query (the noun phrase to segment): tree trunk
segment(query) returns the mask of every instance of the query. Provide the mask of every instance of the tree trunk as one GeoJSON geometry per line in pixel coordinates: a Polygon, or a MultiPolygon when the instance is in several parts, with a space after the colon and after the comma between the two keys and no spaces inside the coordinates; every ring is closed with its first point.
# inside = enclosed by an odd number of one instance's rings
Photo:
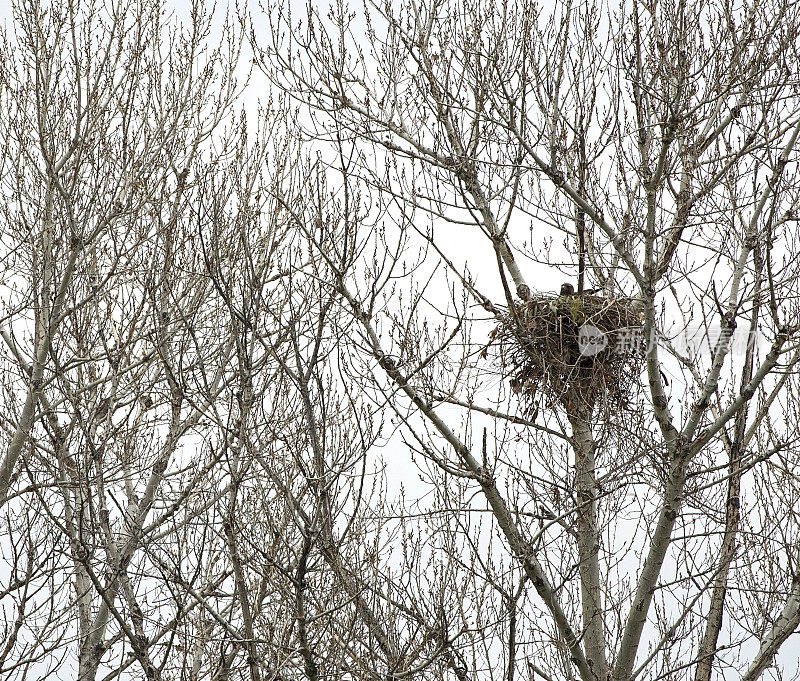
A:
{"type": "Polygon", "coordinates": [[[587,660],[596,678],[604,681],[607,677],[608,667],[605,655],[605,634],[603,618],[599,561],[600,544],[597,523],[597,486],[595,474],[596,460],[596,444],[593,437],[590,423],[591,405],[569,410],[568,417],[572,428],[573,446],[575,457],[575,490],[577,499],[576,522],[583,625],[584,629],[583,641],[587,660]]]}

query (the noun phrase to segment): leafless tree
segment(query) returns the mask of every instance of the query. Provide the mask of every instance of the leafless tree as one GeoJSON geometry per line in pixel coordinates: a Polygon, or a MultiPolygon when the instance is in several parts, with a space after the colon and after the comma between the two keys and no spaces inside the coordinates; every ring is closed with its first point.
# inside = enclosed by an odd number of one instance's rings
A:
{"type": "MultiPolygon", "coordinates": [[[[618,8],[589,3],[482,3],[454,0],[305,8],[280,2],[237,20],[159,1],[18,0],[0,51],[2,378],[0,605],[3,611],[0,677],[10,678],[282,680],[297,679],[628,679],[797,677],[797,657],[789,641],[800,623],[797,326],[798,9],[786,0],[751,3],[623,2],[618,8]],[[514,363],[525,354],[525,310],[541,303],[568,326],[590,299],[623,307],[642,328],[643,347],[629,349],[622,388],[531,384],[514,363]],[[271,85],[256,106],[252,100],[251,55],[271,85]]],[[[586,379],[603,367],[575,360],[586,379]]]]}
{"type": "Polygon", "coordinates": [[[56,1],[14,3],[12,33],[4,36],[0,77],[3,203],[3,443],[0,488],[3,516],[1,603],[6,620],[0,659],[2,678],[199,679],[369,678],[441,661],[463,674],[466,664],[447,637],[447,629],[427,620],[433,604],[416,602],[420,592],[398,577],[385,592],[387,558],[409,577],[413,559],[399,555],[402,526],[380,511],[389,493],[368,455],[390,435],[381,435],[383,410],[364,399],[353,375],[363,367],[349,340],[354,321],[329,283],[338,271],[357,269],[368,240],[358,237],[372,211],[369,200],[347,181],[328,187],[325,170],[301,149],[286,104],[266,99],[259,111],[245,112],[235,104],[248,75],[240,60],[241,43],[232,26],[195,3],[182,21],[158,0],[112,4],[56,1]]]}
{"type": "Polygon", "coordinates": [[[782,667],[776,653],[800,622],[800,580],[797,576],[795,377],[797,323],[796,290],[797,138],[800,127],[797,72],[798,9],[784,0],[747,3],[624,2],[618,5],[560,2],[551,10],[526,3],[433,2],[367,3],[358,11],[340,2],[300,14],[289,3],[273,2],[254,25],[251,41],[271,82],[307,107],[306,133],[318,148],[332,141],[351,150],[347,174],[359,178],[387,215],[375,233],[373,266],[336,270],[331,284],[357,319],[364,364],[362,388],[398,414],[410,456],[441,505],[425,506],[428,520],[447,513],[454,524],[438,531],[465,544],[443,544],[437,554],[443,562],[455,553],[489,588],[490,596],[473,592],[450,609],[482,633],[479,645],[460,634],[476,675],[540,674],[545,678],[619,679],[727,675],[755,679],[769,667],[791,678],[793,657],[782,667]],[[575,278],[578,297],[594,286],[606,297],[629,299],[641,311],[646,347],[641,378],[629,389],[626,403],[590,399],[581,405],[514,394],[489,330],[509,325],[515,311],[542,291],[557,291],[556,270],[575,278]],[[488,547],[473,522],[487,510],[506,549],[501,559],[484,560],[488,547]],[[696,330],[702,332],[708,352],[678,343],[696,330]],[[760,343],[732,344],[736,329],[760,343]],[[497,613],[490,626],[480,615],[497,613]]]}
{"type": "MultiPolygon", "coordinates": [[[[217,310],[206,300],[212,288],[204,269],[191,199],[205,178],[191,176],[213,160],[204,157],[237,92],[233,71],[239,43],[227,28],[219,46],[208,46],[207,35],[212,20],[197,2],[186,27],[168,19],[160,2],[125,3],[21,2],[13,5],[13,33],[4,37],[2,71],[2,156],[4,427],[0,496],[6,516],[4,537],[14,548],[12,577],[3,590],[6,613],[18,609],[18,624],[6,631],[2,676],[45,678],[56,674],[66,655],[76,678],[95,679],[104,659],[111,665],[126,654],[134,658],[149,679],[161,676],[159,640],[181,623],[193,604],[183,603],[152,632],[152,604],[143,585],[161,569],[156,560],[165,534],[172,546],[204,507],[194,499],[217,454],[212,446],[196,446],[207,430],[203,418],[229,384],[230,340],[212,331],[217,310]]],[[[236,136],[218,137],[224,147],[236,136]]]]}

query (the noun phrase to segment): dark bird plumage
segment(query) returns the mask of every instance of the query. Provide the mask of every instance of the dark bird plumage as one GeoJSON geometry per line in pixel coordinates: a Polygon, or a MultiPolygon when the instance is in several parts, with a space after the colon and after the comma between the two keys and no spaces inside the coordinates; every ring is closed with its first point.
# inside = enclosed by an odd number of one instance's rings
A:
{"type": "MultiPolygon", "coordinates": [[[[576,294],[574,287],[571,283],[563,283],[560,290],[560,296],[571,296],[576,294]]],[[[602,290],[599,288],[592,289],[585,289],[577,295],[592,295],[596,294],[602,290]]]]}

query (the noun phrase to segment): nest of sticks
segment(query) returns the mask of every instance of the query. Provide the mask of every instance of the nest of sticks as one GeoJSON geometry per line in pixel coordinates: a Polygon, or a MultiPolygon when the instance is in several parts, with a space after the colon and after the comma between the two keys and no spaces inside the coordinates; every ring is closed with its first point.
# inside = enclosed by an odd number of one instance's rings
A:
{"type": "Polygon", "coordinates": [[[505,375],[510,376],[512,389],[524,396],[528,413],[534,411],[543,396],[549,405],[558,402],[570,413],[591,411],[600,398],[619,407],[625,407],[629,390],[637,382],[645,352],[642,311],[632,299],[573,294],[560,296],[541,296],[515,303],[504,322],[499,326],[501,355],[505,375]]]}

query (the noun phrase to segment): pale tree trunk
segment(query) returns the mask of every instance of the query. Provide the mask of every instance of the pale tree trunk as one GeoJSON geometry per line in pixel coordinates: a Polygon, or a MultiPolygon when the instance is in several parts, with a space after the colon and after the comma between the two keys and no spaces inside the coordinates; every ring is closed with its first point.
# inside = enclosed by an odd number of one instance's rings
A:
{"type": "Polygon", "coordinates": [[[29,373],[29,383],[25,402],[10,443],[0,466],[0,508],[6,503],[15,466],[29,437],[35,419],[37,402],[42,390],[45,369],[52,341],[61,316],[65,296],[73,276],[78,255],[80,251],[80,240],[73,243],[65,266],[57,287],[53,251],[54,229],[54,201],[56,190],[54,181],[50,181],[46,190],[45,217],[42,229],[42,271],[38,307],[36,313],[33,360],[29,373]]]}
{"type": "Polygon", "coordinates": [[[800,576],[795,576],[792,583],[792,587],[783,609],[772,627],[762,639],[759,651],[746,674],[742,677],[742,681],[755,681],[773,661],[780,647],[787,638],[795,632],[800,624],[800,576]]]}
{"type": "MultiPolygon", "coordinates": [[[[731,565],[736,553],[741,511],[740,495],[742,474],[742,454],[748,443],[746,432],[748,407],[746,404],[735,417],[732,442],[725,438],[729,455],[728,476],[725,511],[725,526],[716,575],[714,579],[713,587],[703,635],[698,648],[695,681],[710,681],[719,636],[722,626],[729,573],[731,565]]],[[[754,337],[758,330],[759,304],[763,273],[763,261],[760,248],[754,248],[754,262],[756,270],[755,293],[753,297],[756,302],[751,312],[748,343],[739,385],[744,386],[752,379],[755,347],[754,337]]]]}
{"type": "Polygon", "coordinates": [[[583,405],[578,408],[568,410],[568,416],[572,429],[573,446],[575,457],[576,524],[583,625],[583,644],[589,666],[598,680],[606,680],[608,672],[605,649],[605,633],[599,559],[600,541],[597,520],[596,444],[591,429],[591,405],[583,405]]]}

